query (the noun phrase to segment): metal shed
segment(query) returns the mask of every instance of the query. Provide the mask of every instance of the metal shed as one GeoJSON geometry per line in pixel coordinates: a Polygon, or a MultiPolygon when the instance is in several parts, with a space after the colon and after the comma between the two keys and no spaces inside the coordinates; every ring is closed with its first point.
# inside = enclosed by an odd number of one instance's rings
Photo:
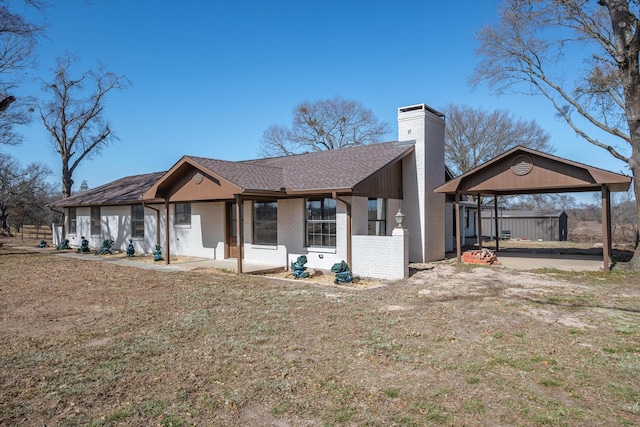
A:
{"type": "MultiPolygon", "coordinates": [[[[528,240],[559,241],[566,241],[568,237],[568,216],[564,210],[498,210],[498,231],[497,235],[501,238],[510,238],[528,240]]],[[[492,206],[482,210],[482,229],[490,236],[496,235],[494,228],[495,221],[494,210],[492,206]]]]}

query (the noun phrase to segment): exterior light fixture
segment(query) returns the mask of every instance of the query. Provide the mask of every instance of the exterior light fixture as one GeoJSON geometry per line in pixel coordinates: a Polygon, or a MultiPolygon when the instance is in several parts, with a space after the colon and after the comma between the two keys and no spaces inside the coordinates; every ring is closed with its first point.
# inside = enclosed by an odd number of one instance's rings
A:
{"type": "Polygon", "coordinates": [[[401,209],[398,209],[397,213],[395,214],[395,218],[397,225],[397,227],[402,228],[404,223],[405,215],[406,214],[402,213],[401,209]]]}

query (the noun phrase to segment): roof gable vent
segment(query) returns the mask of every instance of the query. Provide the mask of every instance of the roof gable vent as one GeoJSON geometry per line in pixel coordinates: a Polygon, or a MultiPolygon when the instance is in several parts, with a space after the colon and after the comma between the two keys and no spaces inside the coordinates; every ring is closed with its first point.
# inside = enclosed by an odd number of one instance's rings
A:
{"type": "Polygon", "coordinates": [[[533,168],[533,161],[531,157],[527,155],[517,155],[513,160],[510,168],[512,172],[516,175],[521,176],[527,175],[533,168]]]}

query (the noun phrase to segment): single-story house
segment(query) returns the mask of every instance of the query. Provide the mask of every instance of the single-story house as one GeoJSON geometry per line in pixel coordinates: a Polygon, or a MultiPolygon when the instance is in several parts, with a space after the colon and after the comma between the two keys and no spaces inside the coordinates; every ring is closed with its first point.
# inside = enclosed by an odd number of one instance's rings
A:
{"type": "Polygon", "coordinates": [[[131,238],[137,253],[150,253],[159,244],[168,263],[173,255],[236,260],[238,273],[243,271],[243,261],[287,268],[302,255],[306,255],[308,268],[329,270],[334,264],[346,261],[355,275],[391,279],[408,277],[408,265],[444,259],[445,252],[455,250],[460,261],[462,246],[468,237],[482,234],[482,221],[475,221],[482,197],[501,195],[601,190],[603,206],[604,264],[607,272],[611,258],[610,229],[610,191],[627,191],[631,181],[630,177],[588,166],[519,146],[456,178],[450,176],[444,162],[445,116],[424,103],[398,108],[398,137],[396,141],[288,156],[240,161],[229,161],[185,155],[167,171],[127,177],[49,204],[65,216],[59,237],[78,247],[85,236],[91,248],[99,248],[105,239],[114,239],[114,248],[124,250],[131,238]],[[477,198],[475,210],[468,196],[477,198]]]}
{"type": "Polygon", "coordinates": [[[432,191],[445,182],[444,145],[445,118],[442,114],[424,104],[398,108],[398,141],[288,156],[241,161],[229,161],[185,155],[167,171],[126,177],[52,203],[51,208],[64,212],[64,224],[60,238],[68,238],[71,245],[79,246],[82,237],[86,237],[91,248],[100,247],[104,239],[114,239],[114,248],[124,250],[131,238],[137,253],[149,253],[159,244],[168,261],[174,255],[237,260],[238,272],[242,272],[242,261],[287,267],[301,255],[306,255],[308,268],[327,269],[344,260],[350,265],[352,273],[361,276],[393,279],[407,277],[409,262],[425,262],[443,259],[446,250],[453,250],[453,228],[452,209],[445,209],[445,195],[432,191]],[[405,218],[401,224],[396,224],[396,216],[405,218]]]}

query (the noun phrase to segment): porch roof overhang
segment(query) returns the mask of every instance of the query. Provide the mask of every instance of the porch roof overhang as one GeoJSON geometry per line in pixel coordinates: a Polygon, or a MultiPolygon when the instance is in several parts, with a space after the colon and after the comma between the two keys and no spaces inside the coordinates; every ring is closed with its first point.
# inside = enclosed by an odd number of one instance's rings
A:
{"type": "MultiPolygon", "coordinates": [[[[146,203],[162,203],[169,199],[173,202],[186,201],[195,202],[199,201],[234,200],[236,196],[246,199],[268,199],[307,196],[330,195],[336,193],[343,195],[352,193],[353,189],[348,187],[334,188],[303,189],[285,188],[246,188],[231,181],[221,174],[204,166],[199,162],[185,156],[168,171],[152,186],[142,196],[142,200],[146,203]]],[[[255,169],[256,165],[236,164],[243,169],[255,169]]]]}
{"type": "Polygon", "coordinates": [[[483,196],[529,194],[600,191],[604,185],[612,192],[626,191],[630,188],[631,177],[565,159],[520,146],[517,146],[492,160],[453,179],[438,187],[434,191],[438,193],[455,194],[470,194],[483,196]]]}

